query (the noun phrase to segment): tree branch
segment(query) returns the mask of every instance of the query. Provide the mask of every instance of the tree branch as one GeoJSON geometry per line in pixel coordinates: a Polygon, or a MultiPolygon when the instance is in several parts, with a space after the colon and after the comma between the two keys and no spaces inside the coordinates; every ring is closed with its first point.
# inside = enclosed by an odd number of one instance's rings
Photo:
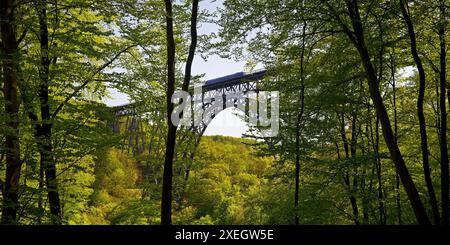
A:
{"type": "Polygon", "coordinates": [[[350,39],[353,43],[357,44],[357,40],[355,36],[354,37],[354,32],[351,30],[349,26],[347,26],[341,18],[340,16],[327,0],[324,1],[331,13],[336,20],[341,26],[343,30],[342,31],[347,34],[350,39]]]}
{"type": "Polygon", "coordinates": [[[191,69],[195,53],[195,51],[197,43],[197,27],[198,5],[198,0],[193,0],[192,6],[191,21],[190,31],[191,37],[191,42],[190,44],[188,56],[185,68],[185,75],[183,83],[182,88],[184,91],[188,91],[189,86],[191,77],[191,69]]]}
{"type": "Polygon", "coordinates": [[[27,27],[26,30],[25,28],[21,35],[17,41],[17,45],[18,45],[22,42],[26,35],[28,31],[27,27]]]}
{"type": "Polygon", "coordinates": [[[83,83],[70,94],[57,108],[52,115],[51,118],[55,118],[57,115],[62,109],[66,103],[72,99],[76,95],[91,82],[94,76],[95,76],[111,64],[122,54],[127,51],[131,48],[136,46],[136,44],[129,46],[122,50],[118,53],[110,60],[106,62],[95,71],[90,77],[83,81],[83,83]]]}

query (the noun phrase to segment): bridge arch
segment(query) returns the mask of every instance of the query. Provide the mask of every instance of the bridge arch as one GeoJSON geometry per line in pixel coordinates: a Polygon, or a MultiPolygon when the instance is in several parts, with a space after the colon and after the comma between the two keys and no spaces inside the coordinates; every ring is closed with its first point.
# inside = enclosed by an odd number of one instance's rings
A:
{"type": "Polygon", "coordinates": [[[244,119],[245,115],[244,113],[236,108],[232,107],[226,108],[214,117],[211,122],[207,125],[205,130],[204,135],[219,135],[235,137],[240,137],[244,134],[248,132],[249,128],[249,123],[244,119]]]}

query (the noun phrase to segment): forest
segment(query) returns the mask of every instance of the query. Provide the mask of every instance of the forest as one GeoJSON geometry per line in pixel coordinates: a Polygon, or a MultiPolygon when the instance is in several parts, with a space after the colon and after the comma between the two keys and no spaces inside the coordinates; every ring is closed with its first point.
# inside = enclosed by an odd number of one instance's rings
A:
{"type": "MultiPolygon", "coordinates": [[[[450,109],[449,42],[450,0],[82,0],[0,0],[0,21],[0,188],[1,224],[40,225],[154,225],[163,224],[219,225],[240,224],[271,225],[279,224],[360,225],[448,225],[450,206],[448,115],[450,109]],[[262,124],[251,125],[241,138],[203,134],[207,127],[176,125],[170,120],[178,105],[172,98],[176,90],[191,91],[205,82],[205,74],[196,73],[200,59],[203,67],[217,57],[246,63],[242,70],[248,75],[263,67],[266,75],[257,83],[258,91],[277,91],[279,95],[279,129],[276,135],[265,136],[260,133],[268,127],[262,124]],[[119,93],[127,95],[127,105],[110,105],[104,102],[119,93]]],[[[239,115],[242,121],[248,122],[250,115],[239,115]]]]}

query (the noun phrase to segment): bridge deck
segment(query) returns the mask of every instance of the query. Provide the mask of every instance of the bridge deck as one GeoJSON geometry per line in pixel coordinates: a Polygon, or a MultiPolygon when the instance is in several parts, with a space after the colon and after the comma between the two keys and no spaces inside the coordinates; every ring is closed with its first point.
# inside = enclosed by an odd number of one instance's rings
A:
{"type": "MultiPolygon", "coordinates": [[[[235,85],[246,82],[251,81],[255,81],[259,80],[266,74],[266,70],[259,70],[250,73],[244,72],[240,72],[212,79],[206,81],[202,87],[203,92],[214,90],[235,85]]],[[[127,114],[142,103],[136,102],[123,105],[111,107],[113,111],[122,112],[118,114],[127,114]]]]}
{"type": "Polygon", "coordinates": [[[265,74],[267,70],[261,70],[250,73],[242,72],[240,72],[229,75],[213,79],[206,81],[202,88],[205,91],[207,91],[225,87],[230,86],[248,81],[253,81],[261,79],[265,74]]]}

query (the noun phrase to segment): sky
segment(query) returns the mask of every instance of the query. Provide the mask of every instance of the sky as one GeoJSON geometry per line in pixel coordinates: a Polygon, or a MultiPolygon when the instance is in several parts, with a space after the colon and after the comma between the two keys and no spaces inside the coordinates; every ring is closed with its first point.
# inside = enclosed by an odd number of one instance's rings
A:
{"type": "MultiPolygon", "coordinates": [[[[204,74],[203,81],[239,72],[244,70],[245,60],[239,61],[224,59],[216,55],[208,56],[206,61],[201,58],[199,54],[197,54],[194,59],[192,67],[192,75],[199,75],[204,74]]],[[[237,116],[234,114],[241,112],[233,108],[228,108],[217,115],[209,124],[204,134],[207,135],[219,135],[237,137],[241,137],[248,129],[247,124],[237,116]]],[[[109,92],[111,97],[106,99],[103,102],[110,106],[120,105],[128,103],[128,96],[112,89],[109,92]]],[[[206,0],[200,2],[199,5],[200,11],[206,10],[213,11],[222,6],[222,0],[206,0]]],[[[200,23],[198,29],[198,35],[208,34],[212,32],[217,32],[218,28],[215,24],[209,23],[200,23]]]]}

